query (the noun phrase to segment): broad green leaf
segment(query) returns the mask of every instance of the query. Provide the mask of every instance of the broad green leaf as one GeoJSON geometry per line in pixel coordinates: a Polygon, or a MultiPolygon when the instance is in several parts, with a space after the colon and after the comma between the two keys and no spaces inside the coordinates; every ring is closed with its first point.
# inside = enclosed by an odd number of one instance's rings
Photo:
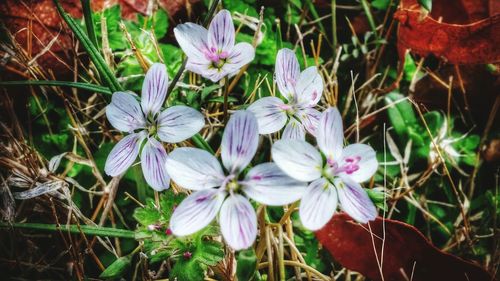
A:
{"type": "Polygon", "coordinates": [[[124,273],[130,266],[131,262],[131,258],[128,256],[124,256],[117,259],[101,273],[99,277],[101,278],[108,279],[112,279],[116,278],[121,277],[124,273]]]}

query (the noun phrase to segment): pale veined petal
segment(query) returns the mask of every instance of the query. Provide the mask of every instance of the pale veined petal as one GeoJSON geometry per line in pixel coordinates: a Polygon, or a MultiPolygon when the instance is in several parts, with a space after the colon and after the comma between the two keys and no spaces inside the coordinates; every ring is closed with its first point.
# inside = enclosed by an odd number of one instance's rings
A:
{"type": "Polygon", "coordinates": [[[195,109],[185,106],[180,105],[178,106],[173,106],[161,112],[157,120],[157,132],[160,139],[165,142],[174,143],[184,141],[199,132],[205,123],[203,115],[195,109]]]}
{"type": "Polygon", "coordinates": [[[361,223],[367,223],[367,222],[375,219],[377,215],[377,211],[374,204],[370,199],[366,192],[359,183],[357,183],[346,177],[337,178],[337,179],[334,183],[338,193],[340,205],[342,209],[350,216],[355,220],[361,223]]]}
{"type": "Polygon", "coordinates": [[[317,128],[321,117],[321,113],[317,110],[313,108],[309,107],[306,107],[306,108],[299,110],[295,115],[301,122],[304,127],[311,135],[316,136],[317,134],[317,128]]]}
{"type": "Polygon", "coordinates": [[[141,165],[144,177],[146,181],[151,187],[157,191],[161,191],[169,188],[169,182],[170,180],[165,166],[167,158],[167,154],[165,149],[160,142],[153,138],[149,138],[146,142],[142,150],[141,155],[141,165]]]}
{"type": "Polygon", "coordinates": [[[172,152],[170,154],[166,162],[166,168],[169,175],[173,181],[181,187],[193,190],[200,190],[220,186],[225,178],[221,167],[217,159],[207,151],[195,148],[181,147],[183,148],[177,148],[172,152]]]}
{"type": "Polygon", "coordinates": [[[291,177],[301,181],[312,181],[320,178],[322,166],[322,158],[319,152],[313,146],[306,142],[301,140],[294,140],[288,139],[286,140],[280,140],[273,144],[272,149],[272,157],[274,161],[279,167],[280,169],[291,177]]]}
{"type": "Polygon", "coordinates": [[[190,235],[206,227],[216,216],[220,209],[226,195],[225,192],[217,189],[206,189],[204,190],[196,191],[181,202],[175,209],[171,217],[169,227],[173,234],[180,236],[190,235]]]}
{"type": "Polygon", "coordinates": [[[363,182],[369,179],[373,176],[376,171],[378,167],[378,163],[375,152],[371,146],[364,144],[351,144],[344,148],[342,154],[342,160],[338,162],[339,167],[342,172],[339,173],[346,177],[348,177],[356,182],[363,182]]]}
{"type": "Polygon", "coordinates": [[[282,109],[284,105],[283,101],[276,97],[265,97],[256,101],[250,105],[247,109],[253,113],[257,119],[260,134],[268,134],[276,132],[284,127],[286,123],[287,119],[286,111],[282,109]]]}
{"type": "Polygon", "coordinates": [[[336,107],[331,107],[322,113],[317,130],[317,142],[320,149],[324,153],[329,162],[334,162],[339,161],[342,155],[343,141],[343,136],[344,138],[342,119],[340,113],[336,107]]]}
{"type": "Polygon", "coordinates": [[[256,152],[258,145],[258,140],[259,136],[258,131],[258,125],[257,120],[253,114],[249,111],[240,110],[233,113],[228,122],[224,131],[221,144],[221,155],[222,161],[227,170],[233,173],[244,168],[249,164],[256,152]]]}
{"type": "Polygon", "coordinates": [[[282,135],[282,139],[290,139],[305,140],[305,130],[303,126],[299,121],[294,118],[290,118],[290,119],[284,130],[282,135]]]}
{"type": "Polygon", "coordinates": [[[304,70],[300,75],[295,88],[296,90],[297,100],[299,105],[312,106],[316,105],[319,101],[322,95],[323,91],[323,81],[321,76],[318,72],[316,66],[311,66],[304,70]]]}
{"type": "Polygon", "coordinates": [[[107,118],[113,127],[121,131],[126,132],[131,132],[137,129],[144,128],[146,125],[146,121],[143,113],[134,93],[128,92],[115,92],[112,96],[112,100],[110,104],[106,107],[106,114],[107,118]]]}
{"type": "Polygon", "coordinates": [[[247,198],[239,194],[233,194],[228,197],[221,207],[219,218],[219,223],[221,227],[221,231],[224,238],[227,243],[232,249],[237,250],[245,249],[251,246],[255,240],[257,233],[257,220],[255,211],[247,198]]]}
{"type": "Polygon", "coordinates": [[[105,165],[105,171],[107,175],[112,176],[117,176],[125,172],[134,162],[139,154],[140,146],[146,135],[142,130],[140,133],[136,133],[132,134],[126,136],[115,145],[108,156],[105,165]]]}
{"type": "Polygon", "coordinates": [[[276,59],[275,79],[281,94],[290,101],[294,100],[295,96],[295,87],[300,75],[300,69],[299,64],[294,52],[289,49],[286,48],[279,50],[276,59]]]}
{"type": "Polygon", "coordinates": [[[331,218],[336,211],[338,199],[335,187],[329,183],[326,179],[322,178],[316,180],[309,185],[304,193],[299,208],[299,213],[302,224],[306,228],[313,231],[321,229],[331,218]]]}
{"type": "Polygon", "coordinates": [[[142,87],[141,105],[143,111],[146,116],[151,113],[153,115],[159,112],[165,100],[166,95],[169,81],[167,71],[165,65],[160,63],[154,63],[149,69],[146,74],[142,87]]]}
{"type": "Polygon", "coordinates": [[[237,73],[243,66],[249,63],[254,59],[255,55],[255,50],[251,44],[243,42],[236,44],[230,53],[225,62],[222,68],[224,72],[229,75],[233,75],[237,73]]]}
{"type": "Polygon", "coordinates": [[[207,42],[208,37],[208,33],[207,29],[199,25],[192,23],[178,24],[174,29],[174,34],[177,41],[179,45],[182,49],[189,59],[197,62],[202,61],[208,61],[206,55],[209,49],[207,42]]]}
{"type": "Polygon", "coordinates": [[[263,163],[252,168],[247,174],[243,183],[243,192],[250,198],[260,203],[272,206],[279,206],[289,204],[300,199],[306,187],[306,183],[298,181],[290,177],[286,174],[274,163],[263,163]]]}
{"type": "Polygon", "coordinates": [[[235,40],[235,30],[231,16],[230,12],[226,10],[222,10],[215,15],[210,24],[208,31],[208,38],[210,47],[212,52],[222,53],[231,51],[232,47],[234,46],[235,40]]]}

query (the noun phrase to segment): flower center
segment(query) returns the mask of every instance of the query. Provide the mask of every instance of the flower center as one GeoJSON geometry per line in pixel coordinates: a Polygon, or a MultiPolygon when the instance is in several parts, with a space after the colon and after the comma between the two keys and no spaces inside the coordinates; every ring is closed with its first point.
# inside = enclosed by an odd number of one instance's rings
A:
{"type": "Polygon", "coordinates": [[[344,159],[344,164],[341,166],[336,162],[332,159],[327,159],[327,162],[324,169],[322,173],[324,177],[333,180],[335,176],[339,175],[338,174],[343,172],[349,175],[359,170],[359,163],[362,157],[358,156],[351,156],[353,157],[348,157],[344,159]]]}
{"type": "Polygon", "coordinates": [[[234,179],[233,180],[229,182],[226,186],[226,190],[234,192],[238,191],[239,187],[239,186],[238,182],[234,179]]]}
{"type": "Polygon", "coordinates": [[[213,47],[204,51],[204,54],[207,59],[212,62],[212,67],[220,70],[222,67],[227,61],[229,54],[228,52],[224,51],[217,50],[217,49],[213,47]]]}

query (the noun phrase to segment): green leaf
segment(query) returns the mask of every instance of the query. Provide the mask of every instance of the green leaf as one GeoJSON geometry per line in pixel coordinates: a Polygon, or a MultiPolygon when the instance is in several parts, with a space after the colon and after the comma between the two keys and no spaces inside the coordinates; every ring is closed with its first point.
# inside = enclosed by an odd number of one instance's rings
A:
{"type": "Polygon", "coordinates": [[[121,238],[134,238],[134,232],[129,230],[120,229],[104,227],[93,226],[87,225],[69,225],[59,226],[54,224],[32,223],[17,223],[9,224],[0,222],[0,228],[16,228],[33,229],[47,231],[60,231],[64,232],[66,231],[72,233],[79,234],[82,232],[88,235],[116,237],[121,238]]]}
{"type": "Polygon", "coordinates": [[[257,258],[255,252],[253,248],[245,250],[239,252],[237,258],[237,267],[236,274],[238,281],[248,281],[252,280],[255,273],[257,269],[257,258]]]}
{"type": "MultiPolygon", "coordinates": [[[[409,127],[416,123],[416,116],[411,103],[407,100],[405,100],[397,103],[388,108],[387,112],[392,125],[399,136],[405,136],[408,132],[409,127]]],[[[388,105],[405,98],[404,96],[396,92],[390,92],[384,99],[386,104],[388,105]]]]}
{"type": "Polygon", "coordinates": [[[428,11],[431,12],[432,8],[432,0],[418,0],[419,4],[423,7],[428,11]]]}
{"type": "MultiPolygon", "coordinates": [[[[211,102],[220,103],[224,103],[224,97],[219,96],[219,97],[210,98],[208,101],[211,102]]],[[[239,100],[234,97],[230,96],[228,96],[228,102],[236,102],[239,100]]]]}
{"type": "Polygon", "coordinates": [[[215,153],[211,147],[199,133],[196,133],[191,139],[195,144],[197,147],[205,150],[211,153],[211,154],[215,154],[215,153]]]}
{"type": "Polygon", "coordinates": [[[147,227],[148,226],[152,224],[158,223],[161,217],[159,210],[154,206],[154,202],[152,199],[148,198],[146,205],[144,208],[139,208],[135,209],[133,216],[135,220],[139,222],[142,225],[147,227]]]}
{"type": "Polygon", "coordinates": [[[377,9],[382,10],[387,10],[388,6],[389,8],[390,0],[375,0],[371,2],[371,6],[377,9]]]}
{"type": "Polygon", "coordinates": [[[44,80],[27,80],[23,81],[0,81],[0,86],[13,86],[28,85],[51,86],[69,87],[76,88],[93,92],[101,93],[111,95],[112,93],[108,88],[98,85],[88,83],[74,82],[66,81],[44,80]]]}
{"type": "Polygon", "coordinates": [[[125,256],[117,259],[101,273],[99,277],[101,278],[108,279],[112,279],[116,278],[121,277],[126,270],[130,267],[131,263],[131,259],[129,256],[125,256]]]}

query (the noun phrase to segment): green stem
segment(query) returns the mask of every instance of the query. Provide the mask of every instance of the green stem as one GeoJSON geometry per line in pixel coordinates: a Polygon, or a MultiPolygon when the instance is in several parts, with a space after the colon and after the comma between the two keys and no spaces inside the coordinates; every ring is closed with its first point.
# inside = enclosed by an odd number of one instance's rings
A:
{"type": "Polygon", "coordinates": [[[26,85],[49,86],[62,86],[76,88],[104,94],[111,95],[112,93],[109,88],[98,85],[78,82],[63,81],[47,80],[28,80],[24,81],[0,81],[0,86],[19,86],[26,85]]]}
{"type": "Polygon", "coordinates": [[[32,223],[15,223],[11,224],[3,222],[0,222],[0,228],[7,228],[30,229],[39,230],[52,232],[59,231],[67,232],[76,234],[83,233],[87,235],[99,236],[104,237],[114,237],[121,238],[134,239],[134,232],[130,230],[120,229],[105,227],[92,226],[86,225],[67,225],[61,226],[54,224],[32,223]]]}
{"type": "Polygon", "coordinates": [[[97,37],[94,28],[92,13],[92,12],[90,4],[90,0],[81,0],[83,11],[86,29],[87,29],[87,33],[90,40],[94,45],[97,49],[99,46],[97,42],[97,37]]]}
{"type": "Polygon", "coordinates": [[[367,0],[361,0],[361,3],[368,20],[370,26],[374,34],[378,37],[378,35],[376,31],[376,25],[372,14],[370,9],[369,2],[368,4],[367,0]]]}
{"type": "Polygon", "coordinates": [[[332,28],[333,46],[333,51],[334,53],[333,58],[337,57],[336,56],[337,46],[338,42],[337,35],[337,27],[336,8],[336,0],[331,0],[331,5],[332,23],[332,28]]]}

